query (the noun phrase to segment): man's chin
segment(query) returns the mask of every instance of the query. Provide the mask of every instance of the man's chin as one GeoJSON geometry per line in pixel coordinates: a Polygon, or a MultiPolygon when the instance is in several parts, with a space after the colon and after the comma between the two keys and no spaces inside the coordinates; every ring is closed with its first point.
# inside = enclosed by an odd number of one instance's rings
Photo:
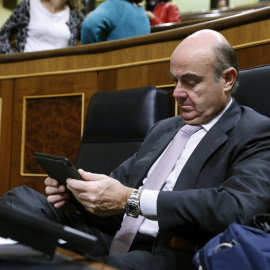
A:
{"type": "Polygon", "coordinates": [[[201,122],[199,117],[193,115],[185,112],[182,112],[180,115],[182,116],[184,123],[194,125],[199,124],[201,122]]]}
{"type": "Polygon", "coordinates": [[[190,120],[184,119],[183,120],[185,124],[193,125],[197,125],[200,124],[200,121],[199,121],[195,119],[190,120]]]}

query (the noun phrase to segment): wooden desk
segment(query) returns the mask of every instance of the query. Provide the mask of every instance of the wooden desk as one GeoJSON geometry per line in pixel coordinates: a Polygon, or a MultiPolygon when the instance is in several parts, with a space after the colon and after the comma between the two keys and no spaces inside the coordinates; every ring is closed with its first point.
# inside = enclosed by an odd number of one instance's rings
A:
{"type": "Polygon", "coordinates": [[[82,256],[70,251],[64,249],[58,248],[57,249],[53,258],[51,259],[44,258],[43,254],[28,247],[20,244],[14,244],[4,246],[0,245],[0,251],[1,269],[10,269],[8,270],[17,269],[15,270],[24,269],[35,269],[40,270],[47,269],[64,270],[68,269],[73,270],[117,270],[117,269],[104,264],[103,263],[91,261],[82,256]]]}
{"type": "Polygon", "coordinates": [[[99,262],[94,262],[86,259],[82,256],[72,252],[59,248],[57,249],[57,253],[62,255],[73,261],[76,261],[81,262],[81,263],[90,267],[89,269],[98,270],[117,270],[116,268],[109,266],[99,262]]]}
{"type": "MultiPolygon", "coordinates": [[[[175,48],[185,37],[194,32],[205,28],[217,30],[227,38],[236,51],[241,69],[270,63],[270,21],[269,17],[270,7],[265,7],[247,13],[230,16],[193,25],[150,34],[144,36],[50,51],[4,55],[0,55],[0,109],[1,115],[0,138],[0,196],[10,189],[20,185],[27,185],[43,193],[45,177],[34,162],[33,155],[36,151],[67,156],[74,162],[80,142],[87,106],[92,95],[98,91],[119,90],[150,85],[164,89],[172,94],[174,85],[169,75],[170,57],[175,48]]],[[[172,107],[174,101],[171,97],[172,107]]]]}

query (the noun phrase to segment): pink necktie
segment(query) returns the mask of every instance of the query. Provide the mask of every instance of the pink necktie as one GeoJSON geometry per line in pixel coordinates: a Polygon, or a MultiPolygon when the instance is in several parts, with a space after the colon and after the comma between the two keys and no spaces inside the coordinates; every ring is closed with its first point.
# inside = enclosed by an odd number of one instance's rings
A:
{"type": "MultiPolygon", "coordinates": [[[[198,131],[198,130],[202,128],[201,126],[184,125],[178,132],[173,139],[171,143],[167,149],[150,175],[143,187],[143,189],[156,190],[160,190],[171,172],[182,153],[191,135],[198,131]]],[[[116,234],[112,242],[110,249],[110,255],[113,255],[128,252],[133,241],[144,219],[141,215],[137,218],[126,216],[122,223],[121,228],[116,234]]]]}

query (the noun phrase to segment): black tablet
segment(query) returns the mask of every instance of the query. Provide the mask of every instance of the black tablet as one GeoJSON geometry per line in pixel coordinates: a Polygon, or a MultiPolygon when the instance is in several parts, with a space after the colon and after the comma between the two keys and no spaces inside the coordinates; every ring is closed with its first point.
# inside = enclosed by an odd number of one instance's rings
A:
{"type": "MultiPolygon", "coordinates": [[[[43,153],[36,152],[34,156],[34,158],[42,168],[48,175],[50,177],[57,180],[62,185],[66,186],[66,180],[67,178],[71,178],[80,180],[84,180],[83,179],[75,167],[67,157],[60,156],[43,153]]],[[[80,211],[81,213],[88,214],[87,210],[83,207],[83,206],[67,188],[67,192],[69,193],[70,198],[76,209],[80,211]]]]}
{"type": "MultiPolygon", "coordinates": [[[[34,158],[43,169],[50,177],[59,181],[62,185],[66,186],[66,179],[71,178],[81,180],[83,180],[81,176],[77,170],[67,157],[60,156],[43,153],[35,152],[34,158]]],[[[88,220],[93,224],[97,224],[107,233],[114,235],[116,230],[120,229],[121,223],[115,216],[105,217],[99,217],[87,211],[84,207],[75,197],[72,192],[67,189],[68,194],[69,192],[70,199],[73,204],[80,213],[84,215],[84,217],[88,220]]]]}
{"type": "Polygon", "coordinates": [[[83,180],[81,176],[78,172],[77,170],[68,158],[66,157],[54,155],[43,153],[36,152],[34,156],[34,158],[42,168],[51,178],[55,179],[60,183],[65,186],[66,186],[66,180],[67,178],[71,178],[81,180],[83,180]]]}

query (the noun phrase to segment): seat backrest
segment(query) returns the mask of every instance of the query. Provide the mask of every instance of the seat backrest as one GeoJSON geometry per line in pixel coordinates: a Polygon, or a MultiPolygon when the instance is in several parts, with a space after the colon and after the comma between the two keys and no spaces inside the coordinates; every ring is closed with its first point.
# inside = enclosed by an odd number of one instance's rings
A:
{"type": "Polygon", "coordinates": [[[111,91],[95,93],[92,97],[89,104],[85,122],[83,135],[76,161],[75,166],[91,172],[108,174],[125,160],[133,155],[137,151],[147,132],[156,122],[162,119],[170,117],[169,96],[167,92],[156,88],[152,86],[123,90],[111,91]]]}
{"type": "Polygon", "coordinates": [[[269,117],[270,117],[270,65],[263,65],[265,66],[260,66],[248,69],[242,70],[239,73],[239,86],[237,89],[235,94],[233,94],[236,100],[240,105],[244,105],[252,108],[258,112],[269,117]]]}

